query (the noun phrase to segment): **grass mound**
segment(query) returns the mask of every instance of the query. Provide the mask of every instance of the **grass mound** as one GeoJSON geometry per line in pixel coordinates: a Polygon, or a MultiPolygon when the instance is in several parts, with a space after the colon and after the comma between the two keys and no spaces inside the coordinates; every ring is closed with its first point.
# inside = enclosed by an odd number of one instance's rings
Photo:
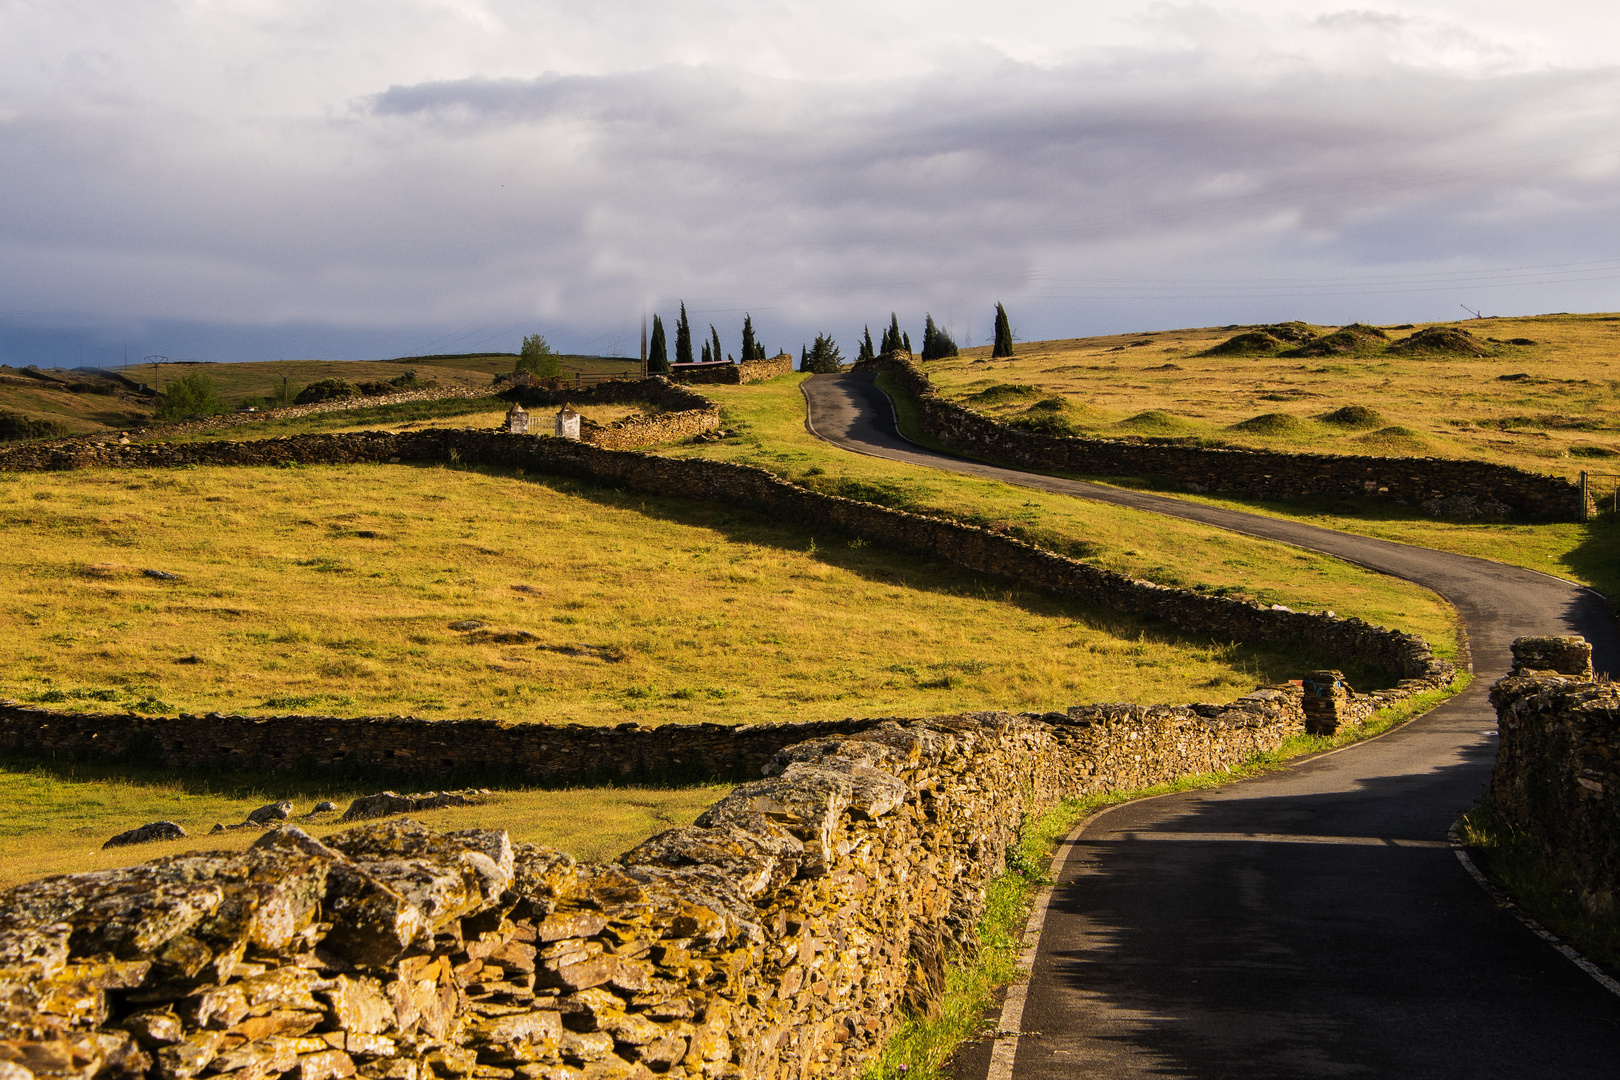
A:
{"type": "Polygon", "coordinates": [[[1343,327],[1331,334],[1312,340],[1282,354],[1287,357],[1318,357],[1360,353],[1388,339],[1382,330],[1372,326],[1358,323],[1343,327]]]}
{"type": "Polygon", "coordinates": [[[1007,421],[1008,426],[1031,433],[1053,436],[1075,436],[1082,433],[1081,425],[1086,417],[1086,411],[1061,397],[1048,397],[1034,403],[1019,415],[1007,421]]]}
{"type": "Polygon", "coordinates": [[[1375,428],[1386,425],[1387,421],[1380,413],[1368,407],[1357,405],[1347,405],[1317,417],[1324,422],[1345,428],[1360,429],[1375,428]]]}
{"type": "Polygon", "coordinates": [[[1308,430],[1308,425],[1298,417],[1286,413],[1274,412],[1259,415],[1232,425],[1229,430],[1251,435],[1274,436],[1287,436],[1303,434],[1308,430]]]}
{"type": "Polygon", "coordinates": [[[1488,354],[1489,348],[1467,331],[1460,328],[1442,326],[1426,328],[1389,346],[1388,353],[1407,355],[1456,356],[1480,356],[1488,354]]]}
{"type": "Polygon", "coordinates": [[[1264,330],[1241,333],[1198,354],[1202,356],[1261,355],[1271,355],[1284,347],[1286,342],[1264,330]]]}
{"type": "Polygon", "coordinates": [[[1037,387],[1023,384],[1007,383],[999,383],[985,388],[967,396],[965,400],[974,406],[1000,406],[1022,401],[1039,395],[1042,391],[1037,387]]]}
{"type": "Polygon", "coordinates": [[[1426,451],[1429,447],[1428,440],[1415,430],[1401,425],[1391,425],[1358,437],[1354,440],[1368,450],[1380,454],[1408,456],[1426,451]]]}
{"type": "Polygon", "coordinates": [[[1137,434],[1164,435],[1176,434],[1186,431],[1188,426],[1182,419],[1161,410],[1148,410],[1136,414],[1119,423],[1117,427],[1137,434]]]}

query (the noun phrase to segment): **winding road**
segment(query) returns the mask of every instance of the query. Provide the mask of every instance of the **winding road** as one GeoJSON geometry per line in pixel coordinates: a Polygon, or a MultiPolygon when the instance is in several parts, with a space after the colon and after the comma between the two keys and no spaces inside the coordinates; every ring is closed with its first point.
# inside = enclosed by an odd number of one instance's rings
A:
{"type": "Polygon", "coordinates": [[[966,461],[907,442],[897,430],[892,404],[868,374],[817,375],[803,383],[810,432],[850,451],[1156,512],[1319,551],[1424,585],[1454,604],[1465,622],[1476,679],[1468,689],[1427,714],[1375,740],[1222,788],[1138,801],[1094,817],[1065,843],[1027,987],[1014,988],[1024,1006],[1012,1029],[968,1048],[958,1059],[957,1076],[1005,1080],[1152,1077],[1220,1078],[1388,1077],[1447,1078],[1620,1077],[1620,997],[1614,996],[1504,912],[1467,876],[1445,841],[1448,827],[1487,790],[1494,753],[1495,718],[1487,688],[1511,666],[1510,641],[1523,634],[1580,633],[1593,643],[1597,668],[1620,672],[1620,638],[1600,596],[1580,586],[1527,569],[1149,494],[966,461]]]}

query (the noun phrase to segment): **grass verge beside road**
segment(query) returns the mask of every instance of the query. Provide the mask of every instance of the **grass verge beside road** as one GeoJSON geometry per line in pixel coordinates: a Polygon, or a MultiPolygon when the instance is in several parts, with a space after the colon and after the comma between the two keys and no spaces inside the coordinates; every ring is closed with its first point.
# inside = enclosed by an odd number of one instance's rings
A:
{"type": "Polygon", "coordinates": [[[1620,971],[1620,912],[1586,903],[1577,886],[1544,858],[1534,841],[1502,820],[1487,800],[1482,800],[1460,819],[1458,833],[1484,872],[1525,911],[1592,960],[1607,967],[1611,973],[1620,971]]]}
{"type": "Polygon", "coordinates": [[[1284,767],[1297,758],[1348,746],[1377,736],[1428,711],[1467,687],[1472,678],[1463,672],[1448,688],[1427,692],[1374,715],[1364,725],[1330,737],[1303,735],[1289,736],[1276,751],[1260,755],[1229,771],[1198,774],[1160,785],[1065,801],[1042,815],[1026,820],[1017,845],[1008,851],[1007,868],[987,888],[985,911],[977,928],[979,948],[975,957],[960,957],[947,968],[947,989],[936,1015],[907,1017],[863,1074],[863,1080],[937,1080],[945,1075],[951,1058],[966,1041],[994,1036],[994,1009],[1000,990],[1021,976],[1017,959],[1031,909],[1042,887],[1052,884],[1047,872],[1059,844],[1085,820],[1109,806],[1155,796],[1216,787],[1284,767]]]}

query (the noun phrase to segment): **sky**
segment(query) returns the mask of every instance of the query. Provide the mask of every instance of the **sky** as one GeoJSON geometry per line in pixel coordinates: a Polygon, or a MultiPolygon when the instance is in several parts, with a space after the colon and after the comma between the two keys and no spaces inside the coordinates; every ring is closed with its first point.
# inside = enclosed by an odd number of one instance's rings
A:
{"type": "Polygon", "coordinates": [[[929,312],[964,345],[988,342],[998,300],[1023,340],[1273,320],[1419,322],[1488,314],[1620,310],[1620,5],[1564,0],[1376,0],[1357,7],[1324,0],[1232,3],[699,0],[680,4],[639,0],[0,0],[0,362],[49,366],[169,359],[367,358],[516,347],[532,332],[568,352],[637,355],[642,312],[672,317],[683,299],[699,331],[714,323],[732,350],[746,310],[772,350],[830,332],[852,354],[861,328],[897,313],[915,341],[929,312]]]}

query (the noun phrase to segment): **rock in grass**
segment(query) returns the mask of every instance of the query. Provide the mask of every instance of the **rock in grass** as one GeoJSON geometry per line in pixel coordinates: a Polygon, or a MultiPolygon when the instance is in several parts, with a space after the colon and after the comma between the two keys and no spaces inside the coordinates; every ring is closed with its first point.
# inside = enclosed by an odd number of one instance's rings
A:
{"type": "Polygon", "coordinates": [[[165,840],[185,838],[187,834],[181,826],[171,821],[156,821],[119,834],[108,840],[103,846],[103,850],[110,848],[165,840]]]}
{"type": "Polygon", "coordinates": [[[446,807],[474,805],[480,796],[488,792],[469,789],[462,792],[432,792],[404,795],[389,791],[359,798],[353,801],[340,820],[347,822],[446,807]]]}
{"type": "Polygon", "coordinates": [[[315,804],[311,813],[317,813],[332,812],[337,810],[337,805],[333,802],[326,799],[315,804]]]}
{"type": "Polygon", "coordinates": [[[159,580],[179,580],[179,575],[165,571],[153,569],[142,569],[142,575],[159,580]]]}
{"type": "Polygon", "coordinates": [[[284,800],[265,805],[248,814],[247,821],[256,824],[268,824],[274,822],[287,820],[291,815],[294,805],[289,801],[284,800]]]}

